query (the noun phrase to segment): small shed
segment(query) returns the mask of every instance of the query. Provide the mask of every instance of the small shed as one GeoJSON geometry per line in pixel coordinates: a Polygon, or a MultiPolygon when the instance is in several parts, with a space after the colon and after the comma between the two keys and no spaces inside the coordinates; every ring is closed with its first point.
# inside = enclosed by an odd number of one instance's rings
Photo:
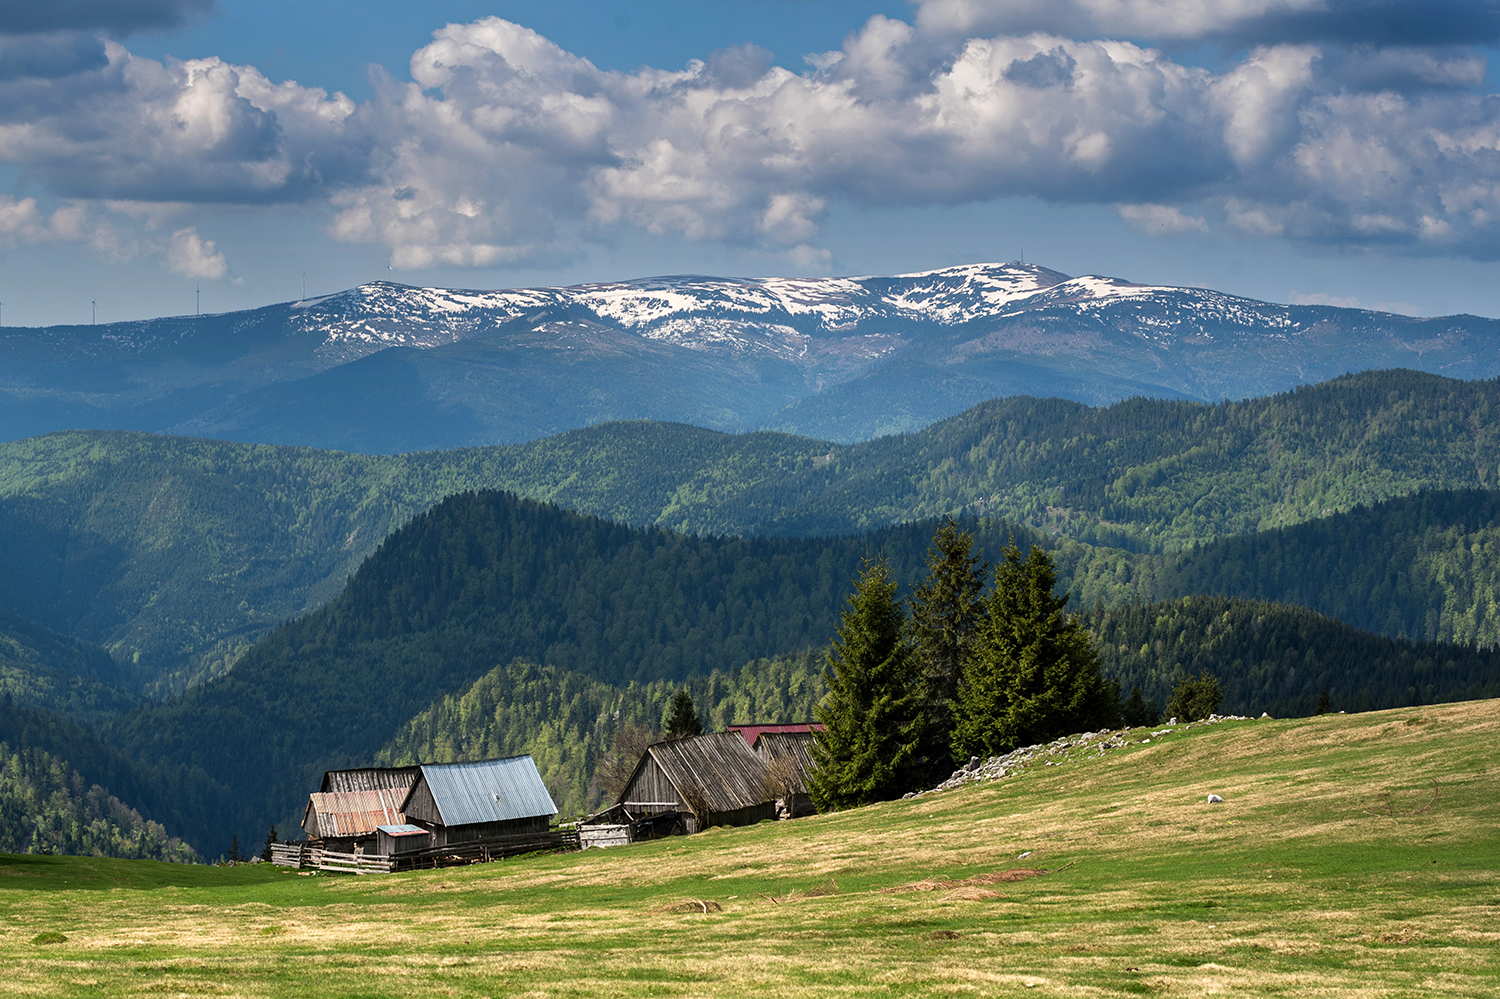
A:
{"type": "Polygon", "coordinates": [[[774,797],[767,793],[765,763],[737,732],[720,732],[648,745],[618,801],[631,814],[689,813],[699,829],[714,825],[747,825],[775,817],[774,797]]]}
{"type": "Polygon", "coordinates": [[[338,792],[315,792],[310,794],[302,825],[310,840],[321,840],[325,848],[351,853],[356,846],[373,845],[377,828],[382,825],[397,825],[405,822],[400,806],[405,794],[397,789],[338,792]]]}
{"type": "Polygon", "coordinates": [[[433,847],[528,834],[546,834],[557,809],[529,754],[505,759],[466,763],[424,764],[402,805],[405,820],[431,832],[433,847]]]}
{"type": "Polygon", "coordinates": [[[376,833],[376,853],[381,856],[393,856],[420,851],[431,845],[431,832],[413,824],[404,823],[400,824],[378,826],[376,833]]]}
{"type": "Polygon", "coordinates": [[[809,795],[808,777],[814,766],[811,751],[813,732],[809,729],[801,731],[768,731],[760,733],[751,747],[767,765],[769,789],[776,795],[778,817],[793,818],[814,814],[816,810],[809,795]]]}

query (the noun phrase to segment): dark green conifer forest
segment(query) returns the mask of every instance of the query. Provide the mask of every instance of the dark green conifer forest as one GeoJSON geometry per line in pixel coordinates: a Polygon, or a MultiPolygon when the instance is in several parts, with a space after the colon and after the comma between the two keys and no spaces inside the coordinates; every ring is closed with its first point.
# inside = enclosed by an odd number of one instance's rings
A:
{"type": "MultiPolygon", "coordinates": [[[[1184,680],[1209,672],[1223,686],[1222,712],[1310,715],[1320,704],[1349,711],[1500,694],[1500,444],[1494,418],[1500,385],[1395,371],[1365,373],[1263,399],[1213,405],[1137,400],[1097,409],[1059,400],[997,399],[923,431],[845,447],[772,433],[727,435],[679,425],[612,423],[513,447],[380,457],[122,433],[74,432],[0,445],[0,694],[0,743],[71,767],[85,789],[56,799],[62,816],[93,786],[212,857],[231,839],[259,844],[270,824],[295,830],[305,796],[325,767],[533,753],[558,802],[574,814],[602,803],[597,771],[626,725],[662,733],[673,694],[686,689],[703,724],[809,720],[827,691],[824,658],[863,560],[882,557],[906,609],[927,776],[953,758],[1034,738],[1050,709],[1036,690],[1004,701],[1029,706],[975,741],[944,745],[965,709],[962,662],[996,661],[995,598],[984,564],[1048,562],[1057,585],[1036,588],[1031,610],[1002,613],[1062,624],[1035,630],[1034,647],[1089,641],[1114,708],[1147,720],[1184,680]]],[[[34,796],[38,778],[0,770],[0,793],[34,796]]],[[[1075,701],[1092,704],[1098,687],[1088,679],[1075,701]]]]}

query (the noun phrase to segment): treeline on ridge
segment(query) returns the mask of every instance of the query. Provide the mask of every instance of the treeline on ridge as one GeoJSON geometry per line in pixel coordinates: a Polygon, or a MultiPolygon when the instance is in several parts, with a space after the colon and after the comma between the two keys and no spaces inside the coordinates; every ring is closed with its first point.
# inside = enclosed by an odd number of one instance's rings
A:
{"type": "MultiPolygon", "coordinates": [[[[729,435],[681,425],[638,422],[594,426],[523,445],[384,457],[126,433],[72,432],[0,445],[0,514],[13,529],[0,538],[0,556],[12,570],[0,584],[0,606],[51,629],[104,646],[127,669],[129,690],[158,696],[225,671],[251,642],[280,622],[329,600],[387,532],[450,493],[498,487],[624,523],[694,532],[748,535],[835,535],[954,513],[1008,520],[1079,542],[1128,549],[1110,557],[1114,566],[1145,550],[1186,550],[1233,535],[1283,528],[1424,490],[1494,488],[1500,471],[1496,381],[1462,382],[1414,372],[1384,371],[1354,375],[1270,397],[1215,405],[1140,399],[1100,408],[1027,397],[994,400],[922,431],[843,447],[775,433],[729,435]]],[[[1488,641],[1460,620],[1414,631],[1412,622],[1430,611],[1412,604],[1396,614],[1404,630],[1359,620],[1394,634],[1488,641]]],[[[1264,588],[1255,597],[1289,599],[1264,588]]]]}

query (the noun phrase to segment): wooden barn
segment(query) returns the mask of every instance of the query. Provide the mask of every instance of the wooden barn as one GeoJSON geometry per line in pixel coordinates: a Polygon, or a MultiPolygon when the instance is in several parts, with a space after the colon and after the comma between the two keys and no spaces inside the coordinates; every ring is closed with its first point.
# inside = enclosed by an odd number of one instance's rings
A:
{"type": "Polygon", "coordinates": [[[810,727],[799,731],[765,731],[758,734],[751,747],[767,766],[767,788],[775,796],[777,815],[781,818],[795,818],[813,814],[816,810],[808,792],[808,776],[813,768],[811,749],[813,733],[810,727]]]}
{"type": "Polygon", "coordinates": [[[407,793],[403,790],[378,790],[317,792],[310,794],[302,825],[310,841],[315,841],[325,849],[341,852],[351,852],[374,847],[378,826],[404,823],[400,806],[407,793]]]}
{"type": "Polygon", "coordinates": [[[430,832],[432,848],[529,835],[546,836],[557,809],[529,754],[505,759],[468,763],[424,764],[401,805],[404,821],[430,832]]]}
{"type": "Polygon", "coordinates": [[[393,768],[369,767],[331,771],[325,772],[320,789],[323,793],[387,790],[399,790],[402,797],[416,781],[420,766],[413,765],[393,768]]]}
{"type": "Polygon", "coordinates": [[[688,832],[716,825],[747,825],[776,817],[775,798],[767,794],[765,762],[737,732],[721,732],[653,744],[647,748],[619,799],[619,804],[633,816],[681,813],[690,818],[688,832]]]}

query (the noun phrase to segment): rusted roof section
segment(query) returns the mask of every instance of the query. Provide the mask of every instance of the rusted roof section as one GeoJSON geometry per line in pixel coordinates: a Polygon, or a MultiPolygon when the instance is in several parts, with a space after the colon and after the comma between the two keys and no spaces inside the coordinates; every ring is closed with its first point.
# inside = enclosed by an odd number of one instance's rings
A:
{"type": "Polygon", "coordinates": [[[340,838],[372,835],[380,825],[401,825],[406,821],[399,808],[407,793],[403,790],[386,790],[343,792],[316,792],[309,795],[309,802],[304,815],[303,827],[312,838],[340,838]]]}
{"type": "Polygon", "coordinates": [[[543,782],[531,756],[524,755],[505,759],[465,763],[421,765],[421,780],[425,781],[444,825],[449,827],[479,823],[501,822],[524,818],[556,815],[557,808],[543,782]]]}
{"type": "Polygon", "coordinates": [[[726,812],[767,803],[765,764],[739,733],[723,732],[652,744],[646,749],[687,803],[696,805],[695,797],[714,812],[726,812]]]}
{"type": "Polygon", "coordinates": [[[414,766],[390,768],[368,767],[325,772],[320,792],[345,792],[399,789],[404,792],[415,783],[420,767],[414,766]]]}
{"type": "Polygon", "coordinates": [[[725,727],[727,731],[738,733],[744,737],[748,745],[753,747],[760,736],[769,733],[805,734],[815,730],[822,731],[826,726],[815,722],[806,722],[802,723],[778,723],[731,725],[725,727]]]}

